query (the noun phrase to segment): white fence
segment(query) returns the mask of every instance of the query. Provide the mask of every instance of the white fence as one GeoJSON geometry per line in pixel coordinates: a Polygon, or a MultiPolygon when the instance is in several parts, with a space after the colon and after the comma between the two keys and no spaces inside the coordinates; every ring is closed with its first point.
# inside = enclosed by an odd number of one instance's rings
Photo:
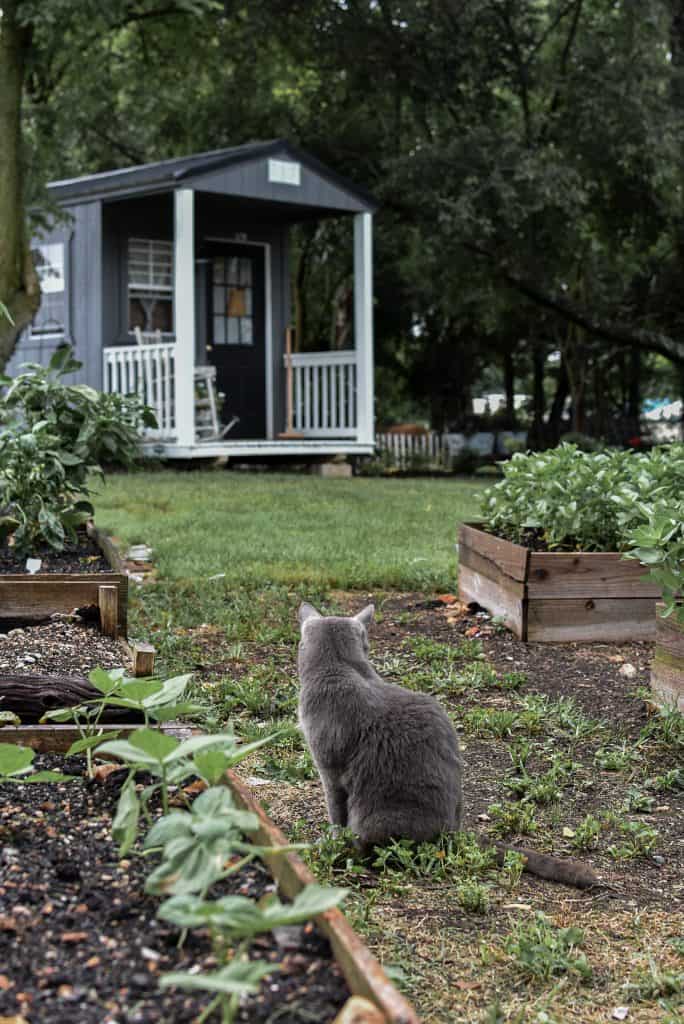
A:
{"type": "Polygon", "coordinates": [[[166,440],[175,437],[175,395],[174,384],[175,362],[175,342],[156,342],[136,345],[108,347],[104,349],[103,390],[108,393],[130,394],[137,393],[146,404],[151,407],[157,419],[159,429],[146,431],[146,438],[153,440],[166,440]]]}
{"type": "Polygon", "coordinates": [[[449,448],[446,442],[446,436],[435,431],[431,431],[421,435],[401,433],[394,433],[376,434],[375,439],[376,448],[385,455],[389,462],[397,468],[404,470],[411,468],[426,467],[430,465],[437,467],[447,467],[450,457],[449,448]]]}
{"type": "Polygon", "coordinates": [[[293,374],[293,425],[295,431],[307,437],[357,437],[357,396],[356,351],[330,351],[313,353],[295,353],[291,355],[293,374]]]}

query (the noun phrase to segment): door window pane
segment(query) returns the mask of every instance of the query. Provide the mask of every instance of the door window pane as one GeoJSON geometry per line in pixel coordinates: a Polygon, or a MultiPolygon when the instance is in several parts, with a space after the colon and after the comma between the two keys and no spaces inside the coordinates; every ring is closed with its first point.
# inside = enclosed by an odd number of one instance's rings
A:
{"type": "Polygon", "coordinates": [[[213,319],[214,326],[213,339],[213,344],[218,345],[225,344],[226,339],[225,334],[225,319],[221,316],[215,316],[213,319]]]}
{"type": "Polygon", "coordinates": [[[252,319],[249,317],[244,317],[240,319],[241,341],[242,345],[253,345],[253,338],[252,319]]]}

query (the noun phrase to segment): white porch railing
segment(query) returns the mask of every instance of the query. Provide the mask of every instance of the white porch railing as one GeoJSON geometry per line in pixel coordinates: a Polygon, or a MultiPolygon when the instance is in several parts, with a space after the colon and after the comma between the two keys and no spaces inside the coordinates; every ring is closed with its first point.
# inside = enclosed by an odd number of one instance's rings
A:
{"type": "MultiPolygon", "coordinates": [[[[168,440],[175,437],[175,342],[155,342],[139,345],[106,347],[103,352],[103,391],[107,393],[129,394],[136,393],[154,411],[159,429],[146,431],[146,438],[152,440],[168,440]]],[[[147,336],[143,335],[144,342],[148,341],[147,336]]]]}
{"type": "Polygon", "coordinates": [[[305,437],[356,437],[358,418],[357,393],[357,359],[356,350],[308,353],[295,353],[291,356],[293,372],[293,428],[305,437]]]}

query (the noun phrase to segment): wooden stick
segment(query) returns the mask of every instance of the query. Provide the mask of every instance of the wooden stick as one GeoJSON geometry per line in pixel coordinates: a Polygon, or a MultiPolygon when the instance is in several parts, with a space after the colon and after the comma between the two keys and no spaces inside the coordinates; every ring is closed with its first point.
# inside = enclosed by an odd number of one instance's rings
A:
{"type": "Polygon", "coordinates": [[[154,646],[148,643],[136,642],[131,645],[131,652],[134,677],[148,677],[154,674],[155,655],[156,653],[154,646]]]}
{"type": "Polygon", "coordinates": [[[109,585],[102,585],[98,587],[98,605],[100,613],[100,626],[102,633],[106,636],[113,638],[117,638],[118,628],[118,587],[109,585]]]}

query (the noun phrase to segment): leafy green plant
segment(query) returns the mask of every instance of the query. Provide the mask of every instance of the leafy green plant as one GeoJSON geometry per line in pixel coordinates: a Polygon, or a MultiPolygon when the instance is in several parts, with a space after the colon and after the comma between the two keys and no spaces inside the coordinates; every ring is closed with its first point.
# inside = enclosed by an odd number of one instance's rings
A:
{"type": "Polygon", "coordinates": [[[537,912],[532,920],[518,923],[506,939],[505,948],[517,970],[526,978],[542,981],[548,981],[555,977],[566,975],[578,976],[582,981],[588,981],[593,973],[584,953],[578,951],[585,939],[582,930],[575,927],[559,928],[552,924],[544,914],[537,912]]]}
{"type": "Polygon", "coordinates": [[[643,822],[623,821],[618,821],[617,826],[623,838],[621,844],[614,844],[608,847],[608,852],[615,861],[627,861],[636,859],[650,854],[657,845],[658,831],[643,822]]]}
{"type": "Polygon", "coordinates": [[[637,750],[625,741],[621,745],[610,747],[599,747],[595,753],[594,760],[598,767],[606,771],[619,772],[627,770],[633,766],[640,756],[637,750]]]}
{"type": "Polygon", "coordinates": [[[574,836],[572,838],[572,845],[575,849],[583,851],[592,849],[596,847],[601,830],[601,822],[591,814],[587,814],[581,823],[576,827],[574,836]]]}
{"type": "Polygon", "coordinates": [[[465,910],[475,913],[487,913],[490,904],[489,887],[481,882],[474,879],[465,879],[456,884],[455,892],[458,903],[465,910]]]}
{"type": "Polygon", "coordinates": [[[93,515],[93,507],[89,500],[89,477],[100,470],[102,458],[129,466],[139,452],[138,437],[142,425],[154,425],[154,417],[135,396],[131,398],[103,394],[83,385],[65,385],[61,378],[82,365],[73,359],[69,348],[65,347],[54,354],[47,368],[29,363],[15,379],[0,376],[0,382],[6,389],[0,401],[0,421],[5,425],[0,437],[0,541],[12,533],[18,555],[31,554],[44,545],[60,551],[68,539],[75,539],[77,529],[93,515]]]}
{"type": "Polygon", "coordinates": [[[121,708],[143,717],[146,727],[152,722],[165,722],[182,715],[193,715],[202,711],[204,707],[184,699],[191,678],[189,674],[172,678],[164,681],[150,677],[144,679],[127,677],[124,668],[106,670],[97,667],[89,675],[89,681],[102,695],[72,707],[48,711],[41,721],[73,722],[79,731],[80,739],[74,742],[68,750],[68,755],[86,753],[88,776],[93,777],[93,754],[96,748],[105,742],[119,737],[116,730],[104,733],[101,726],[102,716],[108,708],[121,708]]]}
{"type": "Polygon", "coordinates": [[[227,771],[269,741],[268,737],[253,743],[239,745],[234,734],[230,732],[219,734],[195,736],[183,741],[151,728],[145,727],[132,732],[128,739],[108,741],[100,746],[100,751],[117,758],[129,766],[129,776],[121,791],[113,826],[113,835],[120,848],[120,856],[124,856],[136,840],[140,812],[149,816],[148,806],[153,795],[159,792],[164,813],[169,811],[169,787],[180,785],[189,778],[201,774],[204,762],[195,760],[197,754],[215,747],[223,757],[222,770],[227,771]],[[148,772],[155,779],[138,794],[135,785],[135,774],[140,771],[148,772]]]}
{"type": "Polygon", "coordinates": [[[526,803],[495,803],[488,808],[488,813],[492,821],[491,831],[495,835],[503,837],[513,835],[532,835],[536,833],[538,826],[533,805],[526,803]]]}
{"type": "MultiPolygon", "coordinates": [[[[86,522],[93,514],[93,505],[83,497],[84,488],[74,483],[70,474],[70,468],[81,460],[78,456],[61,448],[61,442],[45,422],[39,422],[23,433],[8,429],[0,434],[0,541],[13,534],[15,550],[21,555],[29,555],[45,545],[61,551],[67,538],[75,539],[77,527],[86,522]]],[[[86,470],[95,468],[90,464],[86,470]]]]}
{"type": "Polygon", "coordinates": [[[504,478],[481,495],[481,507],[486,526],[494,533],[519,543],[531,535],[538,537],[551,549],[620,551],[628,548],[630,531],[644,521],[644,508],[656,500],[666,503],[675,501],[684,490],[684,445],[669,445],[646,453],[615,450],[584,452],[577,445],[565,443],[554,449],[535,453],[517,453],[502,467],[504,478]]]}
{"type": "Polygon", "coordinates": [[[242,995],[257,992],[260,981],[279,967],[270,963],[248,961],[244,959],[249,939],[277,927],[300,924],[338,905],[347,894],[348,890],[311,884],[301,891],[291,904],[283,904],[274,895],[259,903],[241,895],[231,895],[212,901],[189,895],[173,896],[162,904],[157,916],[182,928],[207,928],[212,938],[215,952],[220,960],[225,960],[225,945],[242,940],[229,963],[210,973],[171,972],[161,976],[161,988],[177,987],[193,991],[205,991],[216,995],[203,1012],[201,1019],[205,1020],[216,1010],[221,1010],[223,1024],[233,1024],[242,995]]]}
{"type": "Polygon", "coordinates": [[[647,787],[657,792],[666,792],[684,788],[684,769],[680,768],[673,768],[661,774],[648,779],[646,783],[647,787]]]}
{"type": "Polygon", "coordinates": [[[71,781],[72,777],[61,773],[49,770],[33,771],[32,767],[35,753],[32,749],[13,744],[0,743],[0,783],[28,783],[61,782],[71,781]]]}

